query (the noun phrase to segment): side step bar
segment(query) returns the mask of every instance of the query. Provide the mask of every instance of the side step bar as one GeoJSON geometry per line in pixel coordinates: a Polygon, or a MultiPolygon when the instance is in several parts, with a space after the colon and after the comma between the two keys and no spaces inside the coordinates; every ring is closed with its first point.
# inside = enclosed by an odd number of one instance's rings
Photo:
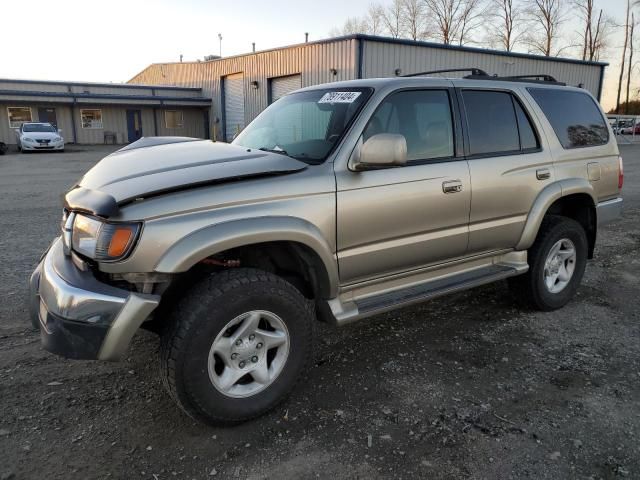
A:
{"type": "Polygon", "coordinates": [[[351,304],[354,308],[343,311],[343,315],[335,315],[338,325],[349,323],[356,320],[425,301],[433,298],[490,283],[526,272],[526,267],[516,267],[512,265],[498,264],[493,264],[466,272],[433,280],[425,283],[373,296],[355,300],[351,304]]]}

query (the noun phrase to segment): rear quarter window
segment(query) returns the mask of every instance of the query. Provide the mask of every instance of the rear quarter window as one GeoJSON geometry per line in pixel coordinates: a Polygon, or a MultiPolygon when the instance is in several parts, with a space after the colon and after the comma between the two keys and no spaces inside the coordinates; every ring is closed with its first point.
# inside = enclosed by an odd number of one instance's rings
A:
{"type": "Polygon", "coordinates": [[[591,96],[581,92],[542,88],[529,88],[528,90],[549,121],[562,146],[566,149],[594,146],[606,144],[609,140],[609,132],[604,118],[599,108],[591,96]]]}

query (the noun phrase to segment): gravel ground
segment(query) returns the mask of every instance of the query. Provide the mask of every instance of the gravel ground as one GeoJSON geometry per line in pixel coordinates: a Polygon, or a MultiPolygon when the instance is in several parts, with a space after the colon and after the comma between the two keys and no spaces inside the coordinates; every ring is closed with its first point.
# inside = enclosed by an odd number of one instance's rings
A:
{"type": "Polygon", "coordinates": [[[589,263],[579,295],[566,308],[550,314],[519,310],[513,303],[503,282],[374,318],[339,330],[320,326],[315,366],[286,403],[261,419],[233,428],[209,428],[196,423],[179,411],[164,392],[156,374],[158,339],[152,333],[139,332],[124,362],[106,363],[64,360],[40,350],[38,335],[28,329],[25,284],[41,252],[58,232],[61,194],[108,149],[96,148],[62,154],[8,155],[0,158],[0,346],[0,479],[207,478],[535,478],[640,478],[640,222],[640,146],[623,146],[626,174],[624,218],[600,232],[596,258],[589,263]]]}

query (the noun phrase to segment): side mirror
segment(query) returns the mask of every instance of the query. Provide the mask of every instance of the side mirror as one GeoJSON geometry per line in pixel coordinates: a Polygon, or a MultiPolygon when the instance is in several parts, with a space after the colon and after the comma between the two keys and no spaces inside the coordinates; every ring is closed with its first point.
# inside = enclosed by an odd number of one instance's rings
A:
{"type": "Polygon", "coordinates": [[[355,150],[350,160],[350,169],[359,171],[384,167],[391,167],[404,166],[407,161],[407,149],[406,140],[403,135],[397,134],[382,133],[374,135],[365,142],[360,141],[355,150]]]}

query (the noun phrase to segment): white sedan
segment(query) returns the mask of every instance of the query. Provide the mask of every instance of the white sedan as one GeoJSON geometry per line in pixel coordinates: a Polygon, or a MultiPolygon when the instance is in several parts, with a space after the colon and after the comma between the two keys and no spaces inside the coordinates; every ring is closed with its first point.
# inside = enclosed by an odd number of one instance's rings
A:
{"type": "Polygon", "coordinates": [[[49,123],[26,122],[22,124],[20,128],[16,130],[17,142],[18,149],[23,152],[44,150],[55,151],[64,151],[64,140],[57,128],[49,123]]]}

